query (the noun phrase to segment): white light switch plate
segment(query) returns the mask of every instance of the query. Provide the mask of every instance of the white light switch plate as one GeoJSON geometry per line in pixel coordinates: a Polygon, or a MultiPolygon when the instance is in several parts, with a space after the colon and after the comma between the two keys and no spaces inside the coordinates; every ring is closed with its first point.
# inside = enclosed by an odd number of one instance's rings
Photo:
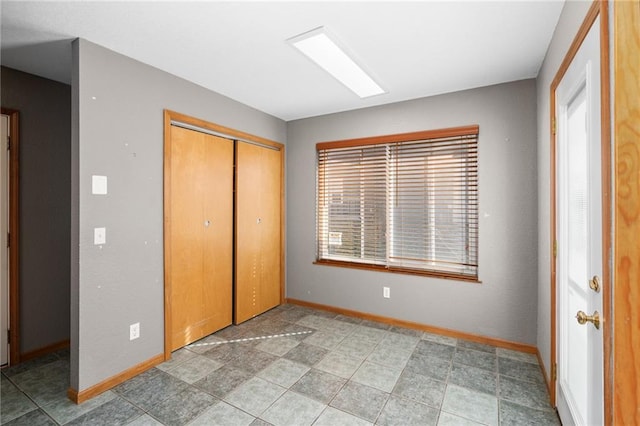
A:
{"type": "Polygon", "coordinates": [[[105,244],[106,242],[106,228],[94,228],[94,244],[97,245],[105,244]]]}
{"type": "Polygon", "coordinates": [[[107,194],[107,177],[105,176],[93,175],[92,178],[92,194],[99,195],[103,195],[107,194]]]}

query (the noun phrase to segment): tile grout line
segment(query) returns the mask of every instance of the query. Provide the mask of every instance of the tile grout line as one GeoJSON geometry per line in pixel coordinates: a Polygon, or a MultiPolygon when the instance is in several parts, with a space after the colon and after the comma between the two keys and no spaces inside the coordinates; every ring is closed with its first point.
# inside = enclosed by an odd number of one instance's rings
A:
{"type": "MultiPolygon", "coordinates": [[[[444,382],[444,391],[442,392],[440,404],[435,421],[438,422],[443,412],[442,409],[448,385],[454,385],[451,382],[454,365],[454,358],[458,349],[470,351],[470,357],[473,357],[473,353],[489,353],[474,347],[469,347],[459,346],[458,338],[455,345],[446,344],[442,342],[435,342],[428,339],[424,339],[424,332],[421,336],[407,335],[394,329],[388,328],[386,329],[380,329],[382,332],[381,338],[376,340],[375,345],[363,356],[357,356],[358,360],[357,366],[347,379],[339,376],[343,382],[326,404],[322,400],[320,402],[326,406],[315,417],[312,422],[316,422],[329,407],[335,410],[351,415],[369,422],[369,420],[363,418],[356,414],[331,406],[331,404],[344,389],[348,383],[352,382],[375,390],[384,392],[385,399],[373,420],[374,423],[380,420],[391,399],[394,394],[393,391],[397,385],[397,381],[406,370],[409,361],[406,361],[391,391],[387,392],[375,386],[353,381],[355,375],[363,365],[367,362],[377,365],[383,365],[367,359],[375,350],[384,345],[385,340],[391,335],[399,335],[408,337],[417,338],[418,342],[413,347],[410,356],[414,354],[418,344],[423,340],[454,347],[453,355],[448,359],[447,372],[444,382]]],[[[243,336],[237,339],[219,342],[212,342],[208,344],[199,344],[196,346],[211,346],[215,347],[225,343],[246,342],[256,340],[265,340],[273,338],[307,334],[312,334],[318,331],[333,334],[342,337],[339,343],[329,348],[309,344],[325,351],[324,356],[313,364],[308,366],[310,371],[314,369],[327,355],[333,352],[348,356],[353,356],[348,353],[344,353],[339,350],[341,344],[342,344],[354,335],[359,326],[366,327],[368,325],[355,324],[348,322],[343,322],[352,325],[348,332],[343,335],[344,328],[341,326],[336,328],[328,321],[341,321],[335,317],[330,318],[320,315],[316,315],[323,320],[316,321],[313,327],[297,323],[307,316],[316,314],[314,311],[303,311],[306,315],[294,321],[280,320],[277,321],[288,324],[287,327],[294,326],[313,328],[314,330],[305,332],[293,333],[283,333],[266,336],[260,336],[252,338],[243,336]],[[317,329],[314,327],[322,327],[317,329]]],[[[500,414],[500,409],[503,403],[500,397],[501,383],[501,378],[499,360],[503,358],[513,361],[527,363],[526,360],[515,357],[504,356],[500,358],[494,347],[494,352],[491,352],[495,361],[495,369],[492,373],[496,378],[496,395],[498,414],[497,421],[498,426],[503,423],[500,414]]],[[[213,397],[214,402],[207,407],[197,416],[188,421],[192,422],[203,414],[212,407],[221,402],[241,411],[245,414],[245,411],[217,396],[195,386],[195,382],[191,383],[185,381],[175,376],[171,376],[183,382],[189,387],[198,391],[203,392],[213,397]]],[[[261,419],[261,416],[275,404],[282,396],[288,392],[293,392],[299,395],[317,402],[319,400],[298,392],[291,389],[309,372],[307,372],[293,384],[285,389],[284,393],[269,405],[259,416],[255,416],[250,413],[246,413],[255,419],[261,419]]],[[[52,417],[38,404],[9,378],[2,372],[3,376],[35,405],[36,409],[40,409],[48,418],[52,417]]],[[[142,412],[141,416],[147,415],[155,420],[160,421],[150,414],[148,410],[143,409],[119,393],[114,392],[115,396],[130,404],[142,412]]],[[[521,382],[537,384],[535,378],[530,380],[531,371],[529,371],[523,376],[513,377],[511,374],[504,377],[521,382]]],[[[278,359],[285,359],[283,355],[274,354],[253,347],[247,350],[261,350],[274,356],[278,359]]],[[[522,405],[511,401],[511,403],[539,411],[547,411],[547,410],[531,407],[527,405],[522,405]]],[[[472,392],[485,393],[485,392],[466,387],[466,385],[459,385],[472,392]]],[[[423,402],[408,399],[426,407],[433,408],[432,406],[423,402]]],[[[193,351],[188,351],[198,357],[207,357],[201,353],[193,351]]],[[[272,315],[274,317],[296,308],[291,308],[272,315]]],[[[171,368],[175,368],[185,362],[189,362],[189,359],[185,359],[171,368]]],[[[299,340],[294,339],[299,341],[296,347],[305,342],[306,339],[299,340]]],[[[290,314],[292,318],[300,316],[302,314],[290,314]]],[[[172,375],[164,370],[158,369],[159,372],[172,375]]],[[[258,372],[251,373],[251,377],[257,377],[258,372]]],[[[428,375],[424,376],[435,380],[439,380],[428,375]]],[[[480,368],[473,365],[469,365],[469,367],[480,368]]],[[[84,415],[89,413],[99,407],[96,407],[84,415]]],[[[243,333],[247,333],[247,329],[243,329],[243,333]]],[[[329,374],[333,374],[322,370],[318,370],[329,374]]],[[[79,416],[69,421],[73,421],[81,416],[79,416]]],[[[190,350],[189,345],[185,349],[190,350]]],[[[528,363],[534,365],[540,366],[538,364],[528,363]]],[[[510,366],[508,372],[513,368],[510,366]]],[[[61,424],[56,421],[52,419],[57,424],[61,424]]],[[[137,387],[144,385],[144,382],[137,387]]],[[[467,366],[463,362],[462,366],[467,366]]],[[[402,398],[398,394],[397,398],[402,398]]],[[[134,421],[140,417],[135,417],[134,421]]],[[[424,354],[428,356],[433,355],[424,354]]]]}
{"type": "MultiPolygon", "coordinates": [[[[5,375],[5,378],[10,381],[13,386],[32,402],[35,406],[35,408],[10,421],[13,421],[21,417],[34,411],[40,411],[44,414],[50,419],[57,425],[61,425],[61,423],[56,420],[44,409],[44,405],[41,405],[16,383],[9,377],[5,375]]],[[[4,424],[9,422],[3,422],[4,424]]],[[[46,366],[47,364],[42,365],[46,366]]],[[[53,404],[54,402],[50,403],[53,404]]]]}

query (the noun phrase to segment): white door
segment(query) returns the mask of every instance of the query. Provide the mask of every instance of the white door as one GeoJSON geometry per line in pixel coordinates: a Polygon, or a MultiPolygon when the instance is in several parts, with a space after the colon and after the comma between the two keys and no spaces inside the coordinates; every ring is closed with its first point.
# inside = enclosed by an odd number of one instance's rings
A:
{"type": "Polygon", "coordinates": [[[8,161],[9,155],[7,144],[9,132],[9,117],[5,115],[1,115],[0,156],[0,195],[1,199],[0,220],[0,325],[0,365],[4,365],[8,363],[8,352],[9,300],[8,285],[9,281],[8,258],[8,250],[6,242],[6,236],[8,232],[9,216],[9,165],[8,161]]]}
{"type": "Polygon", "coordinates": [[[597,18],[556,90],[557,156],[557,238],[558,242],[557,275],[558,306],[557,317],[558,364],[557,397],[558,412],[564,425],[603,425],[603,331],[596,327],[595,316],[602,316],[602,291],[590,288],[590,281],[602,277],[602,217],[601,162],[600,30],[597,18]]]}

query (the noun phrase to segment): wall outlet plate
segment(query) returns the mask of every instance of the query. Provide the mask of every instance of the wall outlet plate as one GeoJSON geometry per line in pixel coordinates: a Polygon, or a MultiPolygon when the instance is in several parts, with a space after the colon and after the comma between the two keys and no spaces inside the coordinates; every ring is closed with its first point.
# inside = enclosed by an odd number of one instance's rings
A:
{"type": "Polygon", "coordinates": [[[130,340],[132,340],[136,339],[140,337],[140,323],[130,324],[130,340]]]}
{"type": "Polygon", "coordinates": [[[94,228],[94,245],[99,245],[106,244],[106,228],[94,228]]]}
{"type": "Polygon", "coordinates": [[[383,297],[386,298],[390,298],[390,287],[383,287],[383,297]]]}

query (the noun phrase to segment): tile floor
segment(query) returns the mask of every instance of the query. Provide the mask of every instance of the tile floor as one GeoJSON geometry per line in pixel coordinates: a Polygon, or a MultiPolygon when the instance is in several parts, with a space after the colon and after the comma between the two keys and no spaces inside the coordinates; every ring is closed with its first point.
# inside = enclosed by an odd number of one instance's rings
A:
{"type": "Polygon", "coordinates": [[[283,305],[239,326],[231,326],[174,353],[172,359],[80,405],[73,404],[66,397],[69,372],[68,352],[61,352],[3,370],[1,376],[0,424],[5,425],[226,425],[424,425],[560,425],[555,413],[549,405],[547,391],[535,356],[467,341],[385,325],[292,305],[283,305]]]}

